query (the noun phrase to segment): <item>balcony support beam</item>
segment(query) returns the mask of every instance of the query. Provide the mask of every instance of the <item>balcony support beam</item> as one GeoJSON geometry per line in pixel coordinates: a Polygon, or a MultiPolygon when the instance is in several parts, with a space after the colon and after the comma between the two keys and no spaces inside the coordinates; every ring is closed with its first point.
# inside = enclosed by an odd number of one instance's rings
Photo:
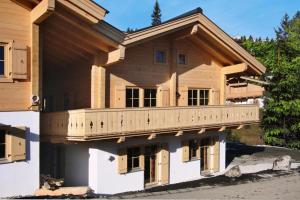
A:
{"type": "Polygon", "coordinates": [[[197,133],[202,134],[207,130],[204,128],[203,128],[197,133]]]}
{"type": "Polygon", "coordinates": [[[226,126],[223,126],[217,131],[221,132],[226,130],[226,126]]]}
{"type": "Polygon", "coordinates": [[[178,131],[175,136],[178,137],[183,135],[183,131],[178,131]]]}
{"type": "Polygon", "coordinates": [[[105,94],[106,74],[106,68],[102,66],[99,65],[99,56],[98,54],[95,58],[94,63],[92,66],[91,73],[91,108],[105,108],[105,94]]]}
{"type": "Polygon", "coordinates": [[[151,140],[155,139],[157,135],[154,133],[150,135],[147,139],[147,140],[151,140]]]}
{"type": "Polygon", "coordinates": [[[117,141],[118,144],[125,142],[125,136],[121,136],[117,141]]]}

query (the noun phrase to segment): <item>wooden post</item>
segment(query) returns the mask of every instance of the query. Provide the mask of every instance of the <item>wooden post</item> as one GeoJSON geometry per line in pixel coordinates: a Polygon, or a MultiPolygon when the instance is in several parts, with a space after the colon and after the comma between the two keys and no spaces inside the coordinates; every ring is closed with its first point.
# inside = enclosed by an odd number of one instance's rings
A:
{"type": "Polygon", "coordinates": [[[170,85],[169,83],[170,91],[170,97],[169,95],[170,102],[170,106],[176,106],[177,104],[176,91],[177,93],[177,66],[175,61],[174,50],[173,52],[174,46],[174,41],[170,41],[170,52],[169,56],[170,70],[170,85]]]}
{"type": "MultiPolygon", "coordinates": [[[[31,61],[32,65],[31,76],[31,84],[32,82],[31,89],[31,95],[34,96],[38,96],[40,100],[40,101],[42,101],[43,97],[42,96],[42,52],[40,36],[40,30],[39,25],[33,24],[31,26],[31,53],[31,61]]],[[[32,106],[32,110],[37,111],[41,110],[40,109],[41,102],[40,103],[39,105],[32,106]]]]}
{"type": "Polygon", "coordinates": [[[99,65],[99,59],[97,55],[95,58],[94,64],[92,65],[91,74],[91,108],[105,108],[105,92],[106,74],[106,69],[102,66],[99,65]]]}
{"type": "Polygon", "coordinates": [[[220,85],[220,105],[224,105],[225,103],[226,95],[225,97],[226,83],[226,76],[225,74],[221,72],[220,85]]]}

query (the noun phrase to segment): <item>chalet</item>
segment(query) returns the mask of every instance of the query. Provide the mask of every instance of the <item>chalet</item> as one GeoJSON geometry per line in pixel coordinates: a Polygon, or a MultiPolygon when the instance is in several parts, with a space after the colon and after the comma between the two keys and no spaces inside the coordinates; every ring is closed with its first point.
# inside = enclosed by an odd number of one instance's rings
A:
{"type": "Polygon", "coordinates": [[[199,8],[169,20],[159,25],[149,27],[126,34],[103,20],[108,11],[91,0],[0,0],[0,174],[1,180],[0,197],[33,194],[40,186],[39,174],[47,174],[57,178],[64,178],[66,186],[90,186],[95,193],[112,194],[129,191],[136,191],[151,187],[188,181],[222,173],[225,169],[226,129],[240,129],[245,125],[259,123],[259,108],[257,104],[239,105],[225,103],[241,96],[245,99],[262,95],[262,89],[246,83],[247,79],[256,80],[265,72],[265,67],[242,48],[229,36],[203,14],[199,8]]]}

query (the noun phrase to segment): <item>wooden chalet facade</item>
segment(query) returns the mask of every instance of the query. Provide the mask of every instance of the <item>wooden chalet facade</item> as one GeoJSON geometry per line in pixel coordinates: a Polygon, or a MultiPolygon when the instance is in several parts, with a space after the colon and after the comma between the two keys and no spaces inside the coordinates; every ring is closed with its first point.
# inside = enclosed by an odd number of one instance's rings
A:
{"type": "MultiPolygon", "coordinates": [[[[265,67],[243,49],[232,39],[204,15],[199,8],[167,21],[157,26],[145,28],[133,33],[124,33],[106,22],[104,18],[108,11],[90,0],[2,0],[0,4],[0,65],[0,143],[6,150],[0,150],[0,177],[5,166],[16,165],[9,157],[8,149],[14,151],[13,138],[21,139],[24,145],[15,151],[24,156],[16,160],[19,166],[5,172],[7,181],[14,170],[22,172],[34,170],[34,183],[17,194],[31,194],[39,185],[39,173],[50,174],[55,177],[64,178],[68,186],[89,186],[97,193],[111,194],[128,191],[141,190],[149,186],[171,184],[201,178],[207,174],[218,174],[225,170],[225,130],[259,122],[259,108],[256,104],[244,105],[227,105],[226,100],[239,98],[260,97],[263,91],[260,87],[247,84],[244,78],[251,77],[257,78],[265,72],[265,67]],[[12,137],[19,130],[23,130],[22,137],[12,137]]],[[[16,195],[8,185],[5,193],[0,187],[0,197],[16,195]]]]}

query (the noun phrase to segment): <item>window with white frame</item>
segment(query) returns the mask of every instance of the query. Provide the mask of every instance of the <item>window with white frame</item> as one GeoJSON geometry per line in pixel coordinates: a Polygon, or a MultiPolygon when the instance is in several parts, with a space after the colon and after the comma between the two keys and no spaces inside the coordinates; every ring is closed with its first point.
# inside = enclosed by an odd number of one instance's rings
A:
{"type": "Polygon", "coordinates": [[[144,89],[144,107],[156,107],[156,101],[157,89],[144,89]]]}
{"type": "Polygon", "coordinates": [[[128,171],[133,171],[131,170],[139,169],[140,167],[140,149],[139,147],[135,147],[133,148],[128,148],[127,151],[127,167],[128,171]]]}
{"type": "Polygon", "coordinates": [[[126,107],[139,107],[139,89],[137,88],[126,88],[126,107]]]}
{"type": "Polygon", "coordinates": [[[209,105],[209,89],[189,89],[188,92],[188,105],[191,106],[202,106],[209,105]]]}
{"type": "Polygon", "coordinates": [[[154,60],[155,58],[155,63],[160,64],[166,64],[167,62],[167,56],[166,51],[162,50],[155,50],[155,55],[154,60]]]}

